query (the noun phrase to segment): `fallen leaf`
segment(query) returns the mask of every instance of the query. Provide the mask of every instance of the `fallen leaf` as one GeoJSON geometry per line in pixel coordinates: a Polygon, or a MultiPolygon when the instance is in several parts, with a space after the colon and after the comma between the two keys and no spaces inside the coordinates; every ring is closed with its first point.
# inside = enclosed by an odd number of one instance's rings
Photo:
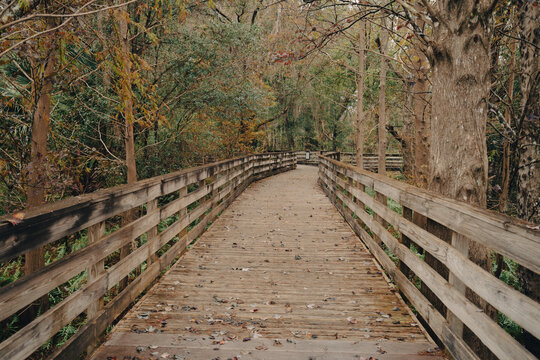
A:
{"type": "Polygon", "coordinates": [[[18,213],[14,213],[11,218],[7,219],[8,222],[12,224],[11,225],[15,226],[17,225],[24,219],[25,215],[23,212],[16,212],[18,213]]]}

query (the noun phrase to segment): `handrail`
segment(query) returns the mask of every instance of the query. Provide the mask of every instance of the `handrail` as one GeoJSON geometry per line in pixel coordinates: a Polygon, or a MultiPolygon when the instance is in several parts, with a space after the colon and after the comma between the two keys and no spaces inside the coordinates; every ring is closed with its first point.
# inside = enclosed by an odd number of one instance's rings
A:
{"type": "Polygon", "coordinates": [[[0,261],[8,261],[31,249],[60,241],[68,236],[88,236],[88,245],[0,289],[0,321],[9,318],[34,301],[86,271],[87,275],[86,284],[2,342],[0,348],[0,359],[25,359],[72,320],[86,313],[86,324],[52,357],[70,359],[75,358],[96,340],[133,300],[151,284],[206,228],[252,181],[296,167],[296,156],[291,152],[249,155],[185,170],[64,200],[32,209],[21,222],[15,226],[0,218],[0,261]],[[116,230],[106,234],[106,227],[119,224],[114,218],[134,209],[140,213],[139,217],[116,230]],[[131,244],[132,249],[127,256],[118,258],[114,253],[131,244]],[[123,290],[118,284],[129,275],[132,280],[123,290]],[[103,295],[114,296],[116,288],[119,292],[104,306],[103,295]],[[158,226],[165,227],[159,233],[158,226]]]}
{"type": "Polygon", "coordinates": [[[540,233],[508,217],[453,200],[409,185],[326,157],[322,155],[319,159],[319,183],[330,199],[427,323],[456,359],[473,359],[478,358],[463,339],[462,333],[464,324],[500,359],[536,359],[533,355],[524,348],[487,315],[465,296],[467,287],[536,337],[540,339],[540,304],[506,284],[468,259],[468,241],[475,241],[515,261],[533,271],[540,272],[540,233]],[[446,242],[411,221],[412,211],[420,214],[452,230],[452,244],[446,242]],[[447,267],[450,273],[447,280],[412,251],[409,242],[415,243],[447,267]],[[441,313],[417,288],[411,279],[416,275],[447,308],[447,314],[441,313]],[[387,197],[399,203],[409,216],[404,216],[388,208],[387,197]],[[400,265],[396,265],[385,252],[382,244],[399,259],[400,265]],[[365,191],[367,186],[379,195],[374,198],[365,191]],[[368,208],[373,212],[373,216],[368,213],[368,208]]]}
{"type": "MultiPolygon", "coordinates": [[[[356,158],[354,153],[333,151],[296,151],[297,161],[298,164],[318,165],[318,158],[322,155],[327,156],[332,155],[330,157],[343,162],[354,165],[356,162],[356,158]],[[310,153],[309,159],[306,159],[306,152],[310,153]],[[336,159],[335,156],[339,156],[336,159]]],[[[386,154],[385,162],[387,171],[396,171],[401,170],[404,164],[403,161],[403,157],[399,154],[386,154]]],[[[363,156],[363,168],[367,170],[376,171],[378,168],[378,155],[376,154],[365,153],[363,156]]]]}

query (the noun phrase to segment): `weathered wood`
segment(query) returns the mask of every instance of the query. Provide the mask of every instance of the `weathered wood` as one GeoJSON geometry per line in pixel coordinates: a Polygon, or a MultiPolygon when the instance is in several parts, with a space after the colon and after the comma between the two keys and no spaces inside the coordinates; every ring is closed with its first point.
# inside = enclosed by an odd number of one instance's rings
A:
{"type": "MultiPolygon", "coordinates": [[[[349,224],[370,250],[371,252],[388,273],[408,299],[414,304],[416,309],[426,321],[432,330],[440,339],[456,360],[460,360],[479,359],[463,340],[454,333],[445,319],[429,302],[423,295],[395,265],[387,255],[373,239],[358,223],[351,215],[345,212],[343,208],[337,207],[340,212],[349,224]]],[[[321,179],[323,189],[329,197],[332,194],[325,174],[321,179]]]]}
{"type": "Polygon", "coordinates": [[[189,169],[178,172],[140,181],[130,185],[123,185],[37,207],[27,213],[23,221],[16,226],[12,226],[7,220],[8,216],[0,218],[0,262],[8,260],[22,254],[26,251],[47,244],[84,229],[90,226],[143,204],[162,195],[166,195],[181,188],[217,172],[251,161],[251,157],[243,157],[195,168],[189,169]]]}
{"type": "MultiPolygon", "coordinates": [[[[457,238],[455,242],[459,249],[449,245],[390,210],[367,195],[355,189],[348,189],[348,183],[341,178],[342,171],[331,167],[322,169],[322,181],[326,183],[331,195],[335,195],[347,205],[359,217],[366,223],[375,236],[379,236],[390,250],[402,260],[438,297],[450,310],[456,316],[464,323],[500,358],[535,358],[486,315],[478,312],[476,307],[464,297],[464,284],[453,279],[457,287],[446,286],[447,282],[406,247],[398,242],[387,230],[342,193],[335,191],[335,186],[339,185],[349,191],[378,214],[387,220],[399,231],[416,240],[420,238],[419,244],[450,268],[454,275],[477,293],[502,311],[518,319],[520,324],[526,328],[536,329],[540,312],[539,305],[498,280],[467,259],[464,242],[457,238]],[[527,315],[523,316],[524,308],[527,315]]],[[[453,333],[459,336],[460,327],[451,316],[450,327],[453,333]]],[[[379,246],[371,246],[372,251],[377,251],[379,246]]]]}
{"type": "MultiPolygon", "coordinates": [[[[454,232],[452,235],[451,245],[466,258],[468,258],[469,250],[469,240],[461,235],[454,232]]],[[[451,311],[448,311],[447,318],[451,328],[458,336],[463,337],[463,324],[458,317],[454,315],[451,311]]],[[[450,270],[448,282],[459,292],[465,296],[466,290],[466,286],[454,272],[450,270]]]]}
{"type": "MultiPolygon", "coordinates": [[[[158,230],[157,225],[152,227],[147,231],[147,241],[148,243],[152,243],[157,240],[158,234],[158,230]]],[[[155,199],[147,203],[147,214],[151,212],[154,212],[157,208],[158,210],[158,199],[155,199]]],[[[147,265],[149,266],[155,262],[158,258],[156,254],[149,251],[147,261],[147,265]]]]}
{"type": "MultiPolygon", "coordinates": [[[[430,253],[438,260],[445,264],[456,277],[480,296],[525,328],[540,337],[540,330],[537,325],[540,318],[540,306],[533,300],[494,277],[483,269],[469,260],[462,250],[457,249],[409,221],[400,216],[396,213],[380,204],[368,195],[351,187],[350,192],[391,224],[394,228],[412,239],[430,253]]],[[[344,181],[327,170],[323,170],[327,177],[333,181],[347,185],[344,181]]],[[[361,219],[365,218],[357,214],[361,219]]],[[[415,269],[410,270],[416,273],[415,269]]]]}
{"type": "MultiPolygon", "coordinates": [[[[105,221],[89,227],[87,236],[88,244],[96,243],[102,239],[105,234],[105,221]]],[[[91,283],[98,277],[105,272],[104,263],[103,258],[93,265],[87,270],[87,282],[91,283]]],[[[103,306],[103,297],[99,297],[98,301],[88,307],[87,312],[87,318],[92,319],[96,314],[103,306]]]]}
{"type": "Polygon", "coordinates": [[[89,324],[65,346],[73,350],[73,344],[85,345],[75,349],[80,352],[93,343],[105,328],[134,298],[140,294],[172,260],[185,250],[186,246],[203,232],[208,224],[254,179],[292,168],[295,164],[292,153],[252,155],[139,182],[129,186],[123,186],[38,208],[23,221],[24,225],[16,228],[22,233],[14,235],[10,228],[0,227],[0,234],[4,237],[0,241],[0,256],[8,256],[13,253],[12,244],[35,246],[28,242],[26,231],[32,235],[40,232],[36,227],[46,217],[47,211],[58,227],[47,233],[40,244],[46,244],[74,229],[90,226],[88,246],[61,259],[33,274],[2,288],[0,295],[0,318],[4,319],[28,304],[86,269],[89,273],[87,284],[0,344],[0,358],[25,358],[64,326],[85,310],[88,315],[89,324]],[[104,237],[105,219],[142,204],[147,201],[146,214],[109,235],[104,237]],[[105,271],[102,259],[146,232],[148,240],[105,271]],[[139,269],[146,260],[147,268],[130,284],[101,311],[102,299],[104,294],[135,269],[139,269]],[[178,211],[184,212],[180,219],[158,235],[157,224],[178,211]],[[179,190],[181,197],[158,209],[158,197],[179,190]],[[156,252],[179,233],[181,239],[158,259],[156,252]],[[206,184],[195,191],[186,195],[187,185],[198,182],[206,184]],[[208,199],[188,213],[187,206],[202,199],[208,199]],[[201,221],[187,233],[187,226],[197,219],[201,221]],[[78,210],[88,212],[87,218],[80,219],[78,210]],[[76,213],[71,214],[62,205],[76,213]],[[215,179],[207,184],[205,179],[215,179]],[[90,336],[84,340],[79,336],[90,336]]]}
{"type": "MultiPolygon", "coordinates": [[[[227,207],[244,189],[250,181],[246,181],[226,202],[224,202],[211,212],[207,218],[197,225],[187,233],[160,258],[143,272],[142,276],[134,280],[123,292],[117,296],[95,320],[88,323],[51,357],[55,359],[71,359],[77,357],[80,353],[82,348],[86,348],[90,342],[89,336],[95,338],[102,334],[110,323],[114,321],[135,298],[150,285],[157,276],[161,270],[163,270],[178,256],[182,254],[188,244],[205,231],[205,229],[209,221],[216,218],[220,211],[227,207]]],[[[162,243],[167,242],[163,239],[162,243]]],[[[244,179],[248,179],[247,175],[244,179]]]]}
{"type": "Polygon", "coordinates": [[[145,230],[158,224],[160,220],[160,214],[158,210],[148,214],[125,227],[120,229],[115,232],[108,235],[98,242],[90,244],[88,246],[61,259],[33,274],[24,277],[2,288],[0,295],[0,319],[4,319],[30,303],[35,299],[47,293],[58,286],[64,283],[87,268],[101,260],[118,249],[129,241],[131,237],[143,234],[145,230]]]}
{"type": "MultiPolygon", "coordinates": [[[[426,340],[419,327],[410,325],[416,322],[405,309],[405,304],[396,296],[369,254],[316,185],[316,170],[309,166],[253,184],[247,191],[241,192],[248,182],[239,181],[238,193],[242,196],[229,207],[182,257],[116,326],[111,335],[112,340],[125,334],[135,341],[109,341],[91,358],[102,359],[112,355],[118,358],[136,355],[142,358],[149,356],[147,352],[136,353],[136,347],[145,346],[148,336],[155,337],[150,344],[158,345],[156,352],[183,355],[192,359],[208,359],[208,352],[201,355],[187,354],[180,349],[165,350],[171,338],[178,339],[180,344],[189,344],[193,336],[213,337],[214,344],[208,344],[213,357],[228,358],[223,349],[232,344],[249,345],[256,342],[260,336],[269,340],[280,339],[284,351],[288,339],[293,342],[308,338],[313,347],[321,346],[318,341],[334,344],[330,358],[339,358],[338,343],[343,340],[354,342],[359,348],[364,340],[387,338],[390,353],[394,343],[398,350],[401,344],[423,344],[424,351],[435,345],[426,340]],[[145,329],[165,318],[167,325],[159,327],[160,333],[138,334],[136,329],[145,329]],[[148,319],[141,319],[140,313],[148,313],[148,319]]],[[[203,221],[213,217],[212,213],[221,211],[222,202],[203,221]]],[[[282,355],[293,359],[297,354],[288,350],[282,355]]],[[[182,246],[192,240],[188,238],[174,245],[182,246]]],[[[397,350],[405,359],[410,353],[397,350]]],[[[176,251],[163,254],[172,257],[176,251]]],[[[206,223],[198,223],[202,230],[206,223]]],[[[246,354],[255,358],[257,354],[246,354]]],[[[429,356],[416,354],[421,358],[429,356]]]]}
{"type": "Polygon", "coordinates": [[[478,208],[458,201],[449,199],[432,192],[414,187],[404,183],[325,158],[320,159],[327,166],[344,175],[351,177],[356,181],[368,186],[416,212],[428,217],[460,234],[472,239],[536,272],[540,273],[540,231],[530,229],[510,217],[487,210],[478,208]]]}

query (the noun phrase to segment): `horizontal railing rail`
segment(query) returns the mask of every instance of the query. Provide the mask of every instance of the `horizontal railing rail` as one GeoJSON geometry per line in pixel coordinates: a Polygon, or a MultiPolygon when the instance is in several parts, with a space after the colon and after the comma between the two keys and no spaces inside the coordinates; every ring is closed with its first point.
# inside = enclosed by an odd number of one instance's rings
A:
{"type": "Polygon", "coordinates": [[[0,288],[0,322],[16,318],[19,312],[40,298],[76,279],[81,281],[80,287],[0,343],[0,359],[24,359],[31,355],[64,327],[77,318],[82,325],[74,335],[52,355],[53,358],[74,359],[87,349],[95,345],[98,338],[117,317],[167,268],[252,181],[296,167],[296,155],[290,152],[251,155],[189,169],[68,199],[29,210],[20,223],[13,226],[8,217],[0,218],[0,261],[6,263],[15,260],[29,250],[46,245],[51,249],[69,239],[86,239],[83,247],[66,255],[37,271],[0,288]],[[130,220],[128,213],[135,214],[130,220]],[[128,247],[127,253],[121,252],[128,247]]]}
{"type": "Polygon", "coordinates": [[[476,242],[536,273],[540,273],[540,232],[505,216],[471,206],[344,163],[322,155],[319,159],[319,183],[330,199],[388,273],[401,291],[415,308],[455,359],[475,359],[479,358],[463,338],[463,327],[470,329],[491,352],[501,359],[534,359],[536,358],[465,295],[472,291],[497,310],[505,315],[535,337],[540,339],[540,304],[497,278],[470,260],[468,256],[468,250],[471,242],[476,242]],[[413,212],[443,226],[450,232],[451,241],[447,242],[413,222],[413,212]],[[422,248],[448,269],[448,276],[443,276],[426,262],[413,250],[422,248]],[[435,303],[426,297],[423,287],[427,287],[444,306],[435,303]]]}
{"type": "MultiPolygon", "coordinates": [[[[354,153],[326,151],[296,151],[297,160],[298,164],[318,165],[318,161],[320,155],[328,156],[328,154],[338,154],[336,159],[346,163],[356,165],[356,158],[354,153]],[[305,154],[309,152],[309,156],[305,154]]],[[[386,169],[389,171],[398,171],[402,169],[403,165],[403,157],[398,154],[387,154],[385,159],[386,165],[386,169]]],[[[363,154],[363,168],[367,170],[374,171],[378,169],[378,154],[363,154]]]]}

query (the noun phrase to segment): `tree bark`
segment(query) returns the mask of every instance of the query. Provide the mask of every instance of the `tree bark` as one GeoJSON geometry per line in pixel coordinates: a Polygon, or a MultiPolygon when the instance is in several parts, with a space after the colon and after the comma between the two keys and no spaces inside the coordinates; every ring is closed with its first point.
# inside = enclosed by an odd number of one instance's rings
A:
{"type": "Polygon", "coordinates": [[[403,117],[403,129],[401,133],[402,141],[402,153],[404,165],[403,166],[403,173],[407,180],[413,179],[414,169],[414,134],[413,117],[411,112],[413,101],[413,96],[412,85],[410,81],[406,81],[405,84],[407,90],[405,94],[403,117]]]}
{"type": "MultiPolygon", "coordinates": [[[[493,8],[491,2],[467,0],[457,4],[451,1],[437,1],[434,17],[432,41],[428,52],[433,71],[432,112],[429,179],[429,188],[443,195],[484,208],[486,207],[487,174],[488,170],[486,139],[486,128],[489,92],[490,88],[490,69],[488,21],[493,8]]],[[[491,263],[488,249],[475,242],[470,242],[468,251],[470,260],[491,272],[491,263]]],[[[463,338],[481,358],[492,358],[492,354],[469,329],[464,329],[463,338]]],[[[496,317],[496,311],[468,289],[467,297],[481,308],[492,318],[496,317]]],[[[446,230],[439,225],[433,227],[434,232],[441,231],[444,239],[446,230]]],[[[442,273],[446,270],[434,264],[434,268],[442,273]]]]}
{"type": "Polygon", "coordinates": [[[522,98],[520,115],[521,125],[521,133],[519,139],[519,152],[520,156],[518,174],[518,216],[529,222],[540,223],[540,145],[538,141],[540,137],[540,49],[540,36],[538,30],[540,8],[532,2],[525,2],[521,9],[519,14],[521,45],[521,57],[520,62],[522,75],[521,80],[521,88],[522,98]]]}
{"type": "Polygon", "coordinates": [[[386,79],[387,63],[386,57],[388,38],[388,33],[386,27],[386,18],[382,16],[381,21],[380,52],[381,50],[380,67],[379,100],[379,112],[378,135],[378,174],[386,174],[386,155],[387,135],[386,126],[387,122],[386,115],[386,79]]]}
{"type": "MultiPolygon", "coordinates": [[[[521,84],[522,101],[520,108],[521,132],[518,145],[519,153],[518,185],[517,203],[518,201],[517,215],[527,221],[540,225],[540,146],[539,142],[540,136],[540,35],[537,28],[540,21],[540,10],[538,6],[530,1],[523,4],[519,13],[519,26],[521,42],[520,46],[521,84]]],[[[518,266],[517,273],[519,278],[522,292],[536,301],[540,301],[540,275],[522,266],[518,266]]],[[[534,354],[540,358],[540,341],[524,330],[523,339],[524,345],[534,354]]]]}
{"type": "MultiPolygon", "coordinates": [[[[46,175],[47,151],[47,140],[49,127],[51,106],[51,96],[53,85],[53,78],[56,62],[55,46],[52,40],[43,64],[43,69],[38,79],[35,79],[34,91],[33,91],[36,102],[33,116],[31,146],[31,159],[28,169],[27,204],[27,209],[44,204],[45,202],[47,178],[46,175]]],[[[45,266],[45,251],[43,246],[29,251],[25,255],[25,275],[29,275],[45,266]]],[[[48,294],[39,299],[39,304],[30,307],[22,316],[23,323],[26,323],[34,319],[38,312],[40,306],[43,313],[49,306],[48,294]]],[[[55,24],[49,21],[48,26],[52,28],[55,24]]]]}
{"type": "MultiPolygon", "coordinates": [[[[428,183],[429,165],[430,121],[430,117],[427,112],[428,106],[427,88],[426,84],[427,80],[427,66],[424,52],[425,50],[423,44],[417,39],[414,48],[414,61],[413,65],[414,69],[413,101],[414,123],[414,179],[415,185],[422,188],[426,188],[428,183]]],[[[423,31],[425,25],[423,21],[419,20],[418,23],[419,28],[423,31]]]]}
{"type": "MultiPolygon", "coordinates": [[[[137,174],[135,156],[134,127],[133,101],[132,84],[132,67],[128,24],[129,14],[126,10],[119,10],[115,13],[116,17],[118,39],[120,43],[120,50],[119,54],[120,60],[120,101],[122,105],[120,113],[124,121],[125,164],[126,168],[127,181],[128,185],[137,181],[137,174]]],[[[135,220],[137,209],[132,209],[123,214],[122,219],[122,225],[125,225],[135,220]]],[[[136,239],[132,239],[131,245],[128,244],[120,249],[120,259],[125,257],[136,248],[136,239]]],[[[119,282],[119,292],[126,287],[128,279],[126,277],[119,282]]]]}
{"type": "MultiPolygon", "coordinates": [[[[507,202],[509,190],[510,176],[510,143],[506,137],[503,141],[503,146],[502,183],[502,191],[499,200],[499,211],[504,213],[507,209],[507,202]]],[[[513,94],[515,75],[514,71],[515,63],[516,41],[512,40],[509,48],[511,55],[509,66],[509,72],[507,96],[507,106],[505,110],[505,120],[510,128],[511,126],[511,108],[513,101],[513,94]]]]}
{"type": "Polygon", "coordinates": [[[364,125],[365,119],[363,111],[364,83],[365,59],[365,21],[359,21],[359,26],[358,57],[357,90],[356,124],[356,139],[355,143],[356,157],[356,166],[363,168],[364,132],[364,125]]]}

